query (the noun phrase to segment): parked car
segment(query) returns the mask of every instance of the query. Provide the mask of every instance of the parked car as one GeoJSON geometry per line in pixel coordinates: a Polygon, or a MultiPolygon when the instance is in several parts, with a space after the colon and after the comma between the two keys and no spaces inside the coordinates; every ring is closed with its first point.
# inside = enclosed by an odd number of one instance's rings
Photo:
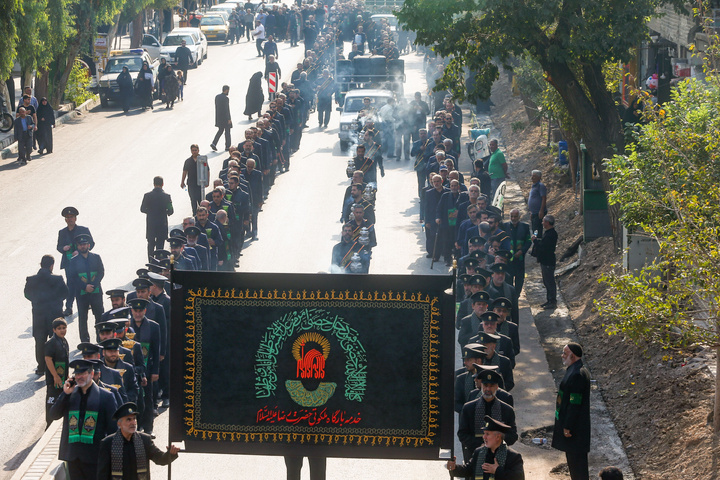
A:
{"type": "Polygon", "coordinates": [[[185,40],[186,46],[190,49],[193,63],[197,68],[207,56],[208,47],[206,35],[198,28],[187,27],[175,29],[168,34],[163,42],[160,52],[161,57],[165,58],[167,62],[173,65],[177,64],[175,53],[178,47],[181,46],[182,41],[185,40]]]}
{"type": "Polygon", "coordinates": [[[201,19],[200,26],[201,31],[204,33],[208,41],[221,41],[227,44],[229,33],[229,22],[220,15],[210,14],[205,16],[201,19]]]}
{"type": "Polygon", "coordinates": [[[127,67],[134,81],[144,62],[148,62],[153,73],[153,85],[157,74],[159,61],[151,58],[148,52],[141,48],[135,49],[111,51],[109,58],[104,68],[99,70],[100,75],[99,82],[96,88],[99,95],[102,107],[107,109],[110,101],[119,101],[120,97],[120,90],[116,80],[118,75],[122,72],[123,67],[127,67]]]}
{"type": "Polygon", "coordinates": [[[157,38],[153,35],[149,34],[144,34],[141,45],[143,49],[147,51],[150,57],[154,60],[159,60],[160,54],[161,44],[157,38]]]}

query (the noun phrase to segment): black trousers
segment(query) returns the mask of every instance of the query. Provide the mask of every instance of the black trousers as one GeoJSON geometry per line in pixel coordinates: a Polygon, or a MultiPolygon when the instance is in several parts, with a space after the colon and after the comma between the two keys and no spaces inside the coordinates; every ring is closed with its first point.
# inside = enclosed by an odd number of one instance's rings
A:
{"type": "MultiPolygon", "coordinates": [[[[326,457],[308,457],[308,461],[310,472],[310,480],[326,480],[326,457]]],[[[287,480],[300,480],[301,476],[301,471],[304,457],[298,456],[286,456],[284,457],[287,470],[287,480]]]]}
{"type": "Polygon", "coordinates": [[[158,231],[156,232],[149,232],[147,238],[148,247],[147,245],[148,259],[153,257],[156,250],[164,250],[165,241],[167,236],[167,232],[158,231]]]}
{"type": "Polygon", "coordinates": [[[158,382],[158,388],[163,391],[160,397],[162,400],[169,399],[169,360],[167,357],[160,362],[160,374],[158,382]]]}
{"type": "Polygon", "coordinates": [[[46,367],[44,356],[44,346],[46,341],[52,334],[52,330],[51,326],[54,319],[61,316],[60,312],[37,311],[33,308],[32,315],[32,334],[35,340],[35,352],[37,364],[37,368],[44,372],[46,367]]]}
{"type": "Polygon", "coordinates": [[[75,295],[76,289],[74,285],[73,280],[68,274],[68,270],[65,268],[66,283],[68,290],[68,296],[65,303],[65,308],[72,310],[75,300],[75,295]]]}
{"type": "Polygon", "coordinates": [[[202,199],[202,193],[200,187],[196,185],[188,185],[188,193],[190,198],[193,216],[196,214],[197,208],[199,204],[202,199]]]}
{"type": "Polygon", "coordinates": [[[532,213],[531,216],[531,228],[533,232],[537,231],[536,237],[541,238],[542,236],[543,230],[542,221],[539,217],[539,214],[536,214],[532,213]]]}
{"type": "MultiPolygon", "coordinates": [[[[427,253],[435,255],[434,249],[436,234],[438,231],[438,226],[433,219],[426,219],[425,227],[426,241],[426,249],[427,253]]],[[[438,246],[439,244],[439,239],[438,240],[438,246]]]]}
{"type": "Polygon", "coordinates": [[[97,463],[88,463],[78,459],[66,462],[71,480],[97,480],[97,463]]]}
{"type": "Polygon", "coordinates": [[[31,131],[22,134],[22,138],[17,141],[18,149],[18,160],[23,161],[30,160],[31,154],[33,147],[33,135],[31,131]]]}
{"type": "Polygon", "coordinates": [[[262,44],[264,41],[264,39],[256,38],[256,49],[258,53],[258,56],[262,56],[264,52],[263,53],[262,44]]]}
{"type": "Polygon", "coordinates": [[[319,125],[327,126],[330,120],[331,113],[332,109],[332,101],[329,99],[318,99],[317,112],[318,110],[318,119],[319,125]]]}
{"type": "Polygon", "coordinates": [[[82,342],[90,342],[90,339],[87,322],[90,308],[95,318],[95,323],[102,322],[101,317],[104,311],[102,294],[96,293],[82,295],[78,293],[77,300],[79,327],[80,338],[82,342]]]}
{"type": "Polygon", "coordinates": [[[547,302],[552,303],[556,303],[556,285],[554,275],[555,270],[555,266],[541,265],[542,280],[546,290],[546,294],[547,302]]]}
{"type": "Polygon", "coordinates": [[[147,385],[142,388],[144,397],[143,402],[143,410],[141,419],[138,426],[143,428],[145,433],[150,434],[153,432],[154,422],[154,413],[155,405],[153,399],[154,382],[151,381],[151,376],[148,372],[147,377],[147,385]]]}
{"type": "Polygon", "coordinates": [[[511,277],[512,283],[511,283],[515,288],[518,298],[521,292],[524,285],[525,273],[525,260],[523,256],[522,260],[518,259],[514,259],[510,264],[509,271],[511,277]]]}
{"type": "Polygon", "coordinates": [[[589,476],[588,453],[584,452],[565,452],[571,480],[589,480],[589,476]]]}
{"type": "Polygon", "coordinates": [[[232,125],[228,124],[222,127],[218,127],[218,130],[211,144],[217,146],[217,143],[224,131],[225,139],[225,148],[228,149],[231,145],[231,136],[230,131],[232,125]]]}

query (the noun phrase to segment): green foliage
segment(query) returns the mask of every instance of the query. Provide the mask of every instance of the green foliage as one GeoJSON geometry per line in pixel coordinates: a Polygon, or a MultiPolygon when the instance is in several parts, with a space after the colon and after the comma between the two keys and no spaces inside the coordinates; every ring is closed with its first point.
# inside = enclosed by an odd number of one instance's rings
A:
{"type": "Polygon", "coordinates": [[[86,66],[81,62],[76,60],[70,73],[65,93],[65,99],[69,102],[73,102],[76,107],[95,96],[87,89],[90,83],[90,77],[86,66]]]}
{"type": "Polygon", "coordinates": [[[620,332],[637,341],[654,341],[666,347],[684,347],[692,345],[717,346],[720,341],[720,187],[720,80],[710,76],[708,85],[690,79],[680,83],[673,93],[672,100],[660,108],[646,103],[646,124],[640,127],[635,143],[630,145],[626,155],[616,155],[606,163],[614,190],[608,197],[611,203],[619,206],[622,220],[629,230],[643,233],[658,241],[661,254],[654,263],[637,273],[612,273],[601,280],[610,287],[610,296],[596,304],[610,323],[607,330],[611,333],[620,332]]]}
{"type": "Polygon", "coordinates": [[[16,15],[22,14],[22,4],[21,0],[0,0],[0,80],[3,81],[9,76],[13,66],[13,61],[16,55],[16,48],[18,39],[17,34],[17,29],[15,23],[16,15]]]}

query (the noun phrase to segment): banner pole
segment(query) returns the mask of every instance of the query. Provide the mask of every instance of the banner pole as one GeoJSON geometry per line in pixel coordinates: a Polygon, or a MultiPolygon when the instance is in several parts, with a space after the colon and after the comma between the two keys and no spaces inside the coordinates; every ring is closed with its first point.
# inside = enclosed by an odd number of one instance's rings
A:
{"type": "MultiPolygon", "coordinates": [[[[174,255],[171,254],[169,258],[170,260],[170,273],[169,277],[170,287],[170,294],[172,297],[173,289],[173,283],[174,261],[175,260],[174,255]]],[[[167,480],[172,480],[172,460],[171,458],[168,464],[168,469],[167,480]]],[[[169,453],[172,444],[170,440],[170,436],[171,422],[168,422],[168,451],[169,453]]],[[[172,321],[172,312],[169,319],[168,318],[167,327],[168,327],[167,338],[170,338],[170,333],[172,321]]],[[[170,349],[168,348],[166,353],[167,355],[165,361],[170,363],[170,349]]],[[[168,409],[168,417],[169,415],[169,410],[173,407],[172,403],[168,409]]],[[[168,380],[168,389],[169,387],[169,378],[168,380]]],[[[171,303],[172,306],[172,300],[171,303]]]]}

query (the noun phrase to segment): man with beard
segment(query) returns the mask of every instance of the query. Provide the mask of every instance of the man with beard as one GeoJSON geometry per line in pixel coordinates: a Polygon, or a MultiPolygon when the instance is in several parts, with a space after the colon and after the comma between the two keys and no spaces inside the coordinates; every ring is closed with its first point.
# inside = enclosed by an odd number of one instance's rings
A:
{"type": "Polygon", "coordinates": [[[78,254],[70,260],[68,267],[69,277],[73,278],[72,282],[77,301],[80,339],[84,342],[90,341],[87,323],[89,310],[91,309],[95,318],[95,323],[99,323],[104,310],[103,303],[101,282],[104,276],[104,266],[100,256],[90,252],[90,246],[92,239],[89,234],[81,234],[76,236],[74,241],[77,247],[78,254]]]}
{"type": "Polygon", "coordinates": [[[375,224],[375,216],[374,209],[371,203],[363,198],[364,188],[360,182],[352,185],[350,189],[350,196],[346,201],[343,210],[341,221],[345,223],[351,220],[351,212],[353,205],[362,205],[365,211],[364,216],[370,223],[375,224]]]}
{"type": "Polygon", "coordinates": [[[369,269],[370,253],[370,249],[357,241],[352,239],[353,233],[353,228],[352,224],[344,224],[342,230],[341,237],[341,241],[333,247],[332,254],[332,260],[333,272],[350,273],[368,273],[369,269]],[[352,257],[355,252],[359,255],[362,268],[359,272],[351,271],[351,265],[352,257]]]}
{"type": "Polygon", "coordinates": [[[454,402],[454,408],[456,413],[460,414],[465,403],[470,400],[468,395],[476,388],[474,377],[475,369],[474,365],[479,364],[483,361],[485,354],[483,345],[478,344],[468,344],[463,347],[463,354],[462,359],[464,368],[462,372],[455,377],[454,402]]]}
{"type": "Polygon", "coordinates": [[[501,226],[507,233],[510,237],[511,250],[512,256],[508,264],[511,283],[514,287],[518,296],[520,295],[524,284],[525,272],[525,256],[532,245],[530,227],[527,223],[520,222],[520,210],[516,208],[510,211],[510,222],[502,223],[501,226]]]}
{"type": "Polygon", "coordinates": [[[74,370],[74,376],[65,381],[62,392],[51,409],[50,416],[53,421],[64,417],[58,459],[66,461],[70,477],[74,480],[95,480],[97,476],[97,469],[99,446],[101,440],[116,431],[116,425],[112,423],[112,417],[117,405],[112,393],[102,389],[93,382],[93,365],[91,361],[76,359],[69,364],[74,370]]]}
{"type": "Polygon", "coordinates": [[[561,358],[566,371],[558,389],[552,447],[565,452],[571,480],[589,480],[588,461],[588,455],[590,448],[591,427],[590,406],[590,375],[582,362],[583,350],[579,343],[571,342],[564,346],[561,358]]]}
{"type": "Polygon", "coordinates": [[[502,422],[511,427],[506,434],[506,441],[508,445],[514,444],[518,438],[514,408],[496,398],[495,394],[498,390],[501,377],[496,371],[479,369],[475,376],[482,381],[482,395],[478,398],[466,403],[463,407],[459,417],[458,437],[463,446],[464,451],[471,452],[482,445],[478,433],[482,431],[485,416],[489,416],[495,420],[502,422]]]}
{"type": "Polygon", "coordinates": [[[219,245],[223,243],[219,228],[213,222],[209,220],[209,210],[205,207],[200,207],[197,209],[196,220],[196,225],[201,231],[207,235],[208,241],[210,247],[209,264],[208,269],[214,272],[217,268],[217,253],[219,245]]]}
{"type": "Polygon", "coordinates": [[[103,349],[103,356],[102,361],[107,368],[118,371],[120,374],[122,382],[122,386],[125,390],[128,401],[136,402],[138,397],[138,388],[135,370],[133,366],[121,359],[119,349],[121,348],[122,340],[115,338],[110,338],[100,343],[103,349]]]}
{"type": "Polygon", "coordinates": [[[490,268],[492,275],[486,290],[489,294],[492,300],[503,297],[511,301],[512,306],[510,314],[511,320],[517,324],[519,319],[518,296],[515,288],[506,281],[506,275],[508,271],[508,265],[500,263],[495,263],[490,268]]]}
{"type": "Polygon", "coordinates": [[[89,249],[92,250],[95,244],[88,228],[76,224],[79,213],[75,207],[70,206],[64,208],[61,213],[65,220],[67,226],[58,232],[57,250],[61,255],[60,269],[65,271],[68,288],[69,292],[66,300],[65,309],[62,313],[66,317],[73,314],[73,306],[75,298],[74,280],[69,273],[68,268],[71,259],[78,254],[75,237],[80,234],[85,234],[90,235],[90,244],[89,249]]]}
{"type": "MultiPolygon", "coordinates": [[[[472,294],[470,298],[470,302],[472,306],[472,313],[462,318],[460,324],[460,330],[458,334],[458,342],[461,347],[469,343],[471,337],[477,334],[480,328],[482,315],[487,311],[490,300],[489,295],[482,290],[472,294]]],[[[471,285],[480,283],[481,276],[477,275],[470,278],[471,285]]]]}
{"type": "Polygon", "coordinates": [[[117,424],[117,432],[107,437],[100,443],[97,476],[98,480],[111,480],[116,478],[129,479],[145,478],[150,479],[148,459],[159,465],[167,465],[176,459],[180,448],[175,446],[169,446],[168,451],[163,452],[154,445],[150,435],[137,432],[137,419],[139,412],[136,404],[132,402],[127,402],[117,409],[112,418],[117,424]]]}
{"type": "Polygon", "coordinates": [[[447,467],[453,477],[464,477],[473,476],[479,480],[524,480],[523,458],[519,453],[507,447],[505,436],[512,432],[510,426],[487,415],[483,420],[485,423],[482,429],[483,444],[474,451],[470,461],[462,465],[456,465],[455,459],[447,462],[447,467]]]}
{"type": "Polygon", "coordinates": [[[512,340],[507,336],[497,332],[497,326],[498,316],[496,313],[488,311],[481,315],[481,331],[475,336],[470,338],[469,342],[480,343],[479,337],[483,332],[493,334],[499,336],[500,338],[497,343],[496,351],[510,360],[511,367],[515,368],[515,357],[512,340]]]}
{"type": "Polygon", "coordinates": [[[135,332],[134,340],[141,344],[143,352],[143,360],[146,369],[147,381],[142,385],[145,402],[141,426],[147,434],[152,435],[154,423],[153,383],[158,381],[159,375],[160,351],[160,326],[154,320],[149,320],[146,316],[147,308],[149,303],[148,300],[141,298],[136,298],[128,302],[132,310],[132,317],[130,323],[135,332]]]}
{"type": "Polygon", "coordinates": [[[369,234],[369,243],[366,247],[371,249],[377,245],[374,225],[364,218],[364,214],[365,210],[363,206],[359,204],[354,204],[352,210],[352,214],[353,216],[348,224],[353,228],[352,236],[352,240],[355,241],[359,238],[362,228],[366,228],[369,234]]]}

